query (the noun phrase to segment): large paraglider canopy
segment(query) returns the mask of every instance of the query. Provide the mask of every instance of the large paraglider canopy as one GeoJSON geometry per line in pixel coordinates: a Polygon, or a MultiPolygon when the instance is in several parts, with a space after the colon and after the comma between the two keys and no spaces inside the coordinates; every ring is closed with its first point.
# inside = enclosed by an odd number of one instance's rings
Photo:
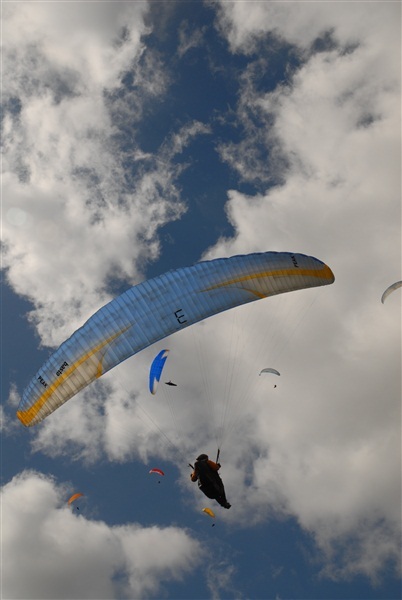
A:
{"type": "Polygon", "coordinates": [[[162,371],[168,356],[169,350],[167,349],[159,352],[157,356],[154,359],[151,365],[149,377],[149,388],[151,393],[154,394],[156,393],[156,390],[161,377],[162,371]]]}
{"type": "Polygon", "coordinates": [[[398,281],[392,284],[387,288],[386,289],[382,295],[381,300],[382,303],[384,303],[387,297],[394,291],[402,286],[402,281],[398,281]]]}
{"type": "Polygon", "coordinates": [[[329,267],[315,257],[285,252],[265,252],[201,262],[191,266],[171,271],[132,287],[100,309],[50,356],[26,387],[16,415],[26,427],[37,424],[85,387],[124,360],[154,343],[180,330],[220,312],[267,297],[296,290],[332,284],[335,277],[329,267]]]}

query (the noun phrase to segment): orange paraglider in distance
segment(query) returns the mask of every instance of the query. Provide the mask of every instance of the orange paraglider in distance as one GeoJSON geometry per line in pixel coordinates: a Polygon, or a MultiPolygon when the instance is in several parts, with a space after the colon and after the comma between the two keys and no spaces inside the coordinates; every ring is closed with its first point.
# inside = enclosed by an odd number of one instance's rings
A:
{"type": "MultiPolygon", "coordinates": [[[[75,493],[70,497],[68,501],[68,505],[71,506],[73,502],[84,495],[83,493],[75,493]]],[[[79,510],[79,508],[77,505],[77,510],[79,510]]]]}
{"type": "Polygon", "coordinates": [[[72,505],[70,504],[75,501],[78,498],[83,496],[85,494],[81,493],[75,493],[70,497],[68,501],[68,505],[72,505]]]}

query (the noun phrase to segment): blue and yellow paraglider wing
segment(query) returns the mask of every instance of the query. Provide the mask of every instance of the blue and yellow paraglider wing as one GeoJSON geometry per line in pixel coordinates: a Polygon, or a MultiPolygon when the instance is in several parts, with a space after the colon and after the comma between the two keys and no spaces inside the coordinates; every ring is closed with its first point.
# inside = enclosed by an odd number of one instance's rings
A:
{"type": "Polygon", "coordinates": [[[134,286],[96,312],[92,317],[54,352],[33,378],[25,390],[16,415],[26,427],[37,424],[97,378],[124,360],[148,346],[178,331],[210,316],[237,306],[270,296],[300,289],[331,284],[335,279],[329,267],[318,259],[301,254],[266,252],[207,261],[169,272],[134,286]]]}

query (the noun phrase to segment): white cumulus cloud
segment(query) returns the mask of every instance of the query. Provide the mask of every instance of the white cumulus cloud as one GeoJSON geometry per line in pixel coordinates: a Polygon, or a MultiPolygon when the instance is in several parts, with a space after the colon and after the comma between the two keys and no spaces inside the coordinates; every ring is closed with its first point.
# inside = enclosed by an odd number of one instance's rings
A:
{"type": "Polygon", "coordinates": [[[178,579],[195,568],[202,556],[200,544],[184,531],[174,527],[143,527],[135,523],[112,527],[103,522],[87,518],[68,507],[66,501],[68,494],[66,486],[58,485],[49,477],[33,471],[24,471],[5,485],[2,490],[2,597],[13,599],[99,598],[108,599],[116,597],[144,598],[157,597],[164,582],[178,579]]]}

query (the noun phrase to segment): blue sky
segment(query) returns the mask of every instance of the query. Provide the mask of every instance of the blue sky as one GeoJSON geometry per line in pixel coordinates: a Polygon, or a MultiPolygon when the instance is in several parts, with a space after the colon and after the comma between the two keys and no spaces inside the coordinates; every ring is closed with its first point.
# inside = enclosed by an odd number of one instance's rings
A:
{"type": "Polygon", "coordinates": [[[1,213],[2,267],[1,308],[2,528],[1,597],[12,599],[88,598],[389,599],[400,598],[401,536],[401,295],[398,289],[381,305],[381,293],[401,276],[401,47],[400,2],[2,2],[2,178],[1,213]],[[113,296],[146,278],[205,259],[269,250],[300,252],[318,257],[329,265],[337,278],[332,286],[280,296],[211,319],[158,343],[125,362],[32,429],[25,429],[14,416],[23,390],[52,350],[113,296]],[[189,465],[201,451],[214,456],[221,444],[222,475],[232,507],[228,512],[206,500],[189,479],[189,465]],[[164,347],[171,349],[165,372],[179,387],[160,386],[154,398],[147,391],[148,369],[153,357],[164,347]],[[78,511],[67,508],[66,501],[75,490],[85,493],[78,511]],[[268,365],[282,372],[277,384],[257,374],[268,365]],[[216,511],[215,527],[201,509],[209,504],[216,511]],[[156,465],[167,473],[160,481],[147,472],[156,465]]]}

